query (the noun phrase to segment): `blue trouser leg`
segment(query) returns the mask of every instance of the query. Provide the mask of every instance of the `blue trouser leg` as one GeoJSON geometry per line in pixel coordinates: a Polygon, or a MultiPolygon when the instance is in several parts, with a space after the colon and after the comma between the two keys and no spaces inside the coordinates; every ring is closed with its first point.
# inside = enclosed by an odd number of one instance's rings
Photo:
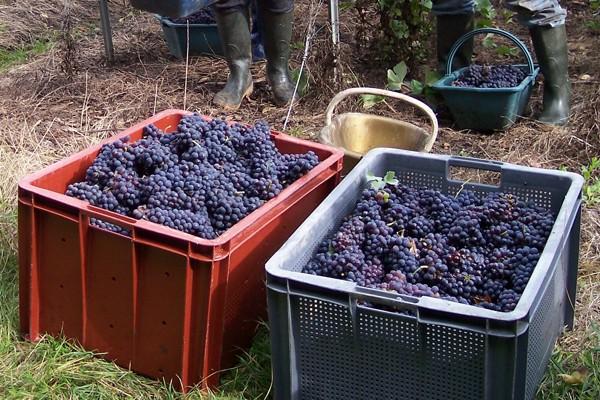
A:
{"type": "Polygon", "coordinates": [[[432,13],[437,16],[440,15],[457,15],[473,13],[475,5],[475,0],[433,0],[432,13]]]}
{"type": "MultiPolygon", "coordinates": [[[[554,27],[565,24],[566,14],[566,10],[560,6],[558,0],[504,0],[504,5],[508,8],[518,13],[518,18],[521,23],[528,27],[543,26],[554,27]]],[[[474,0],[433,0],[432,11],[434,15],[456,15],[472,13],[474,9],[475,4],[474,0]]]]}
{"type": "Polygon", "coordinates": [[[263,48],[261,31],[262,27],[262,16],[261,16],[257,6],[257,0],[251,0],[251,8],[252,22],[251,35],[252,45],[253,59],[254,61],[261,60],[265,59],[264,46],[263,48]]]}
{"type": "Polygon", "coordinates": [[[528,27],[535,27],[539,26],[550,27],[554,27],[562,25],[565,23],[566,15],[566,10],[560,6],[558,0],[504,0],[506,7],[518,13],[518,18],[521,23],[528,27]]]}

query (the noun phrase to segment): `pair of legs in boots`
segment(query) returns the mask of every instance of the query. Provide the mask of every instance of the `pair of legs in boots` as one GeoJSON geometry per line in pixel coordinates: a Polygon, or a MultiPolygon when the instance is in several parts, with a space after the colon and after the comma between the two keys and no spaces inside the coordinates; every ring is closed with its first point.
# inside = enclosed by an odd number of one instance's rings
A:
{"type": "MultiPolygon", "coordinates": [[[[221,0],[214,4],[215,15],[229,70],[228,80],[224,88],[214,96],[214,103],[226,109],[237,109],[245,97],[251,95],[253,88],[253,83],[250,68],[252,61],[252,55],[249,10],[249,0],[221,0]]],[[[292,33],[293,11],[293,0],[258,0],[257,4],[262,24],[262,36],[267,63],[267,77],[272,90],[275,104],[279,106],[285,105],[291,100],[294,89],[294,85],[289,73],[290,42],[292,33]]]]}
{"type": "MultiPolygon", "coordinates": [[[[534,48],[541,71],[544,76],[543,112],[538,116],[538,120],[544,123],[561,125],[567,122],[569,115],[570,87],[568,79],[568,64],[567,41],[565,25],[566,12],[559,4],[557,0],[503,0],[506,7],[517,12],[519,21],[529,28],[534,48]]],[[[464,34],[473,29],[474,0],[433,0],[433,12],[437,17],[437,42],[438,62],[444,71],[449,50],[457,39],[464,34]]],[[[455,58],[453,64],[454,69],[466,66],[470,63],[473,50],[473,43],[472,39],[461,48],[455,58]]]]}

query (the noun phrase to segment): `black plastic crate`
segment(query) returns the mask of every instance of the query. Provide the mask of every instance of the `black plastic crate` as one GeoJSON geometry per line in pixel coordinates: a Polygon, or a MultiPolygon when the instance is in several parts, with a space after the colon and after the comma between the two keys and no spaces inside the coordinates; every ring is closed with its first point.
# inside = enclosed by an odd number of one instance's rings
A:
{"type": "Polygon", "coordinates": [[[497,400],[533,399],[557,339],[565,327],[573,324],[579,249],[582,177],[572,173],[532,168],[491,161],[419,153],[390,149],[377,149],[368,153],[354,169],[298,229],[266,265],[275,399],[282,400],[350,399],[497,400]],[[558,215],[553,229],[529,282],[515,310],[504,313],[429,297],[419,298],[359,287],[352,282],[305,274],[301,271],[322,239],[339,226],[343,217],[350,213],[367,182],[367,171],[382,177],[388,170],[395,171],[400,182],[409,186],[426,187],[455,195],[461,190],[513,193],[521,199],[552,210],[558,215]],[[500,185],[476,184],[450,179],[448,172],[452,166],[498,172],[501,176],[500,185]],[[392,312],[361,305],[362,301],[394,308],[402,312],[392,312]]]}

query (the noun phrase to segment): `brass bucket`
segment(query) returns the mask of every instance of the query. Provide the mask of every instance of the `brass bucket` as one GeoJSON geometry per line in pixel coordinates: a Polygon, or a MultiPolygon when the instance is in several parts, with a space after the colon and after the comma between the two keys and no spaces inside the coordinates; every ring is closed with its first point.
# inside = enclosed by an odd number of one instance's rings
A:
{"type": "Polygon", "coordinates": [[[407,150],[426,152],[430,151],[437,137],[438,127],[437,119],[432,109],[422,102],[404,94],[375,88],[350,88],[339,93],[331,100],[326,113],[326,124],[320,133],[319,140],[324,144],[343,149],[345,154],[342,175],[346,175],[370,149],[380,147],[397,148],[407,150]],[[357,94],[370,94],[396,98],[411,104],[426,113],[431,122],[432,130],[429,132],[413,124],[391,118],[361,113],[345,113],[332,117],[336,107],[344,98],[357,94]]]}

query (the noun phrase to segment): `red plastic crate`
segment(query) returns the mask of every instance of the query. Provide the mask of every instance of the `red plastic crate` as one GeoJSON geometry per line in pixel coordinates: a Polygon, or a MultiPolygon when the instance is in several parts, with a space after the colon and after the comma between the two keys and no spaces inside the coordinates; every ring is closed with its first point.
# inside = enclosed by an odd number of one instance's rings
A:
{"type": "Polygon", "coordinates": [[[152,123],[166,132],[173,131],[186,111],[167,110],[101,143],[22,179],[19,188],[20,330],[28,339],[36,341],[42,334],[61,335],[77,340],[84,348],[104,353],[104,357],[144,375],[164,379],[185,390],[190,386],[215,387],[219,381],[219,371],[233,365],[240,351],[249,347],[259,319],[266,317],[264,264],[339,182],[343,153],[332,148],[273,132],[271,136],[282,153],[301,153],[312,150],[319,156],[320,163],[311,171],[214,240],[207,240],[143,220],[136,220],[92,206],[85,202],[63,194],[69,184],[84,179],[85,171],[94,160],[103,144],[129,135],[133,141],[139,139],[145,126],[152,123]],[[131,238],[90,225],[90,218],[97,218],[130,229],[131,238]]]}

